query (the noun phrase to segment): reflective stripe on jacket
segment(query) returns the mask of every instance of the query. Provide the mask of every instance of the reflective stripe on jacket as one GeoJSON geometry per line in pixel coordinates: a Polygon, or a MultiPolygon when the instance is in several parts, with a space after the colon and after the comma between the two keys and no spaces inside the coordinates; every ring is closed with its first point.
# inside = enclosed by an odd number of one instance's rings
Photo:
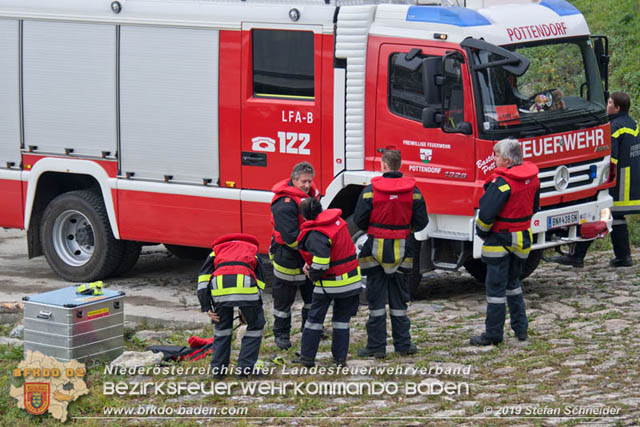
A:
{"type": "Polygon", "coordinates": [[[359,290],[361,277],[359,264],[356,255],[356,250],[349,233],[347,224],[340,216],[342,212],[340,209],[329,209],[320,213],[316,219],[305,221],[302,225],[298,240],[302,257],[311,268],[317,270],[325,270],[320,279],[314,282],[316,287],[322,288],[324,292],[331,294],[339,294],[355,290],[359,290]],[[331,246],[329,258],[323,254],[309,252],[305,239],[313,230],[325,236],[331,246]]]}
{"type": "Polygon", "coordinates": [[[237,233],[222,236],[213,242],[213,251],[210,256],[215,257],[213,261],[214,270],[210,281],[211,293],[214,303],[223,302],[245,302],[256,301],[260,300],[259,289],[264,289],[264,283],[257,278],[255,272],[258,262],[257,256],[258,252],[258,242],[255,237],[247,234],[237,233]]]}
{"type": "Polygon", "coordinates": [[[617,164],[617,181],[615,186],[609,190],[614,200],[613,212],[623,215],[640,213],[640,126],[626,113],[620,113],[610,117],[611,125],[612,161],[617,164]]]}

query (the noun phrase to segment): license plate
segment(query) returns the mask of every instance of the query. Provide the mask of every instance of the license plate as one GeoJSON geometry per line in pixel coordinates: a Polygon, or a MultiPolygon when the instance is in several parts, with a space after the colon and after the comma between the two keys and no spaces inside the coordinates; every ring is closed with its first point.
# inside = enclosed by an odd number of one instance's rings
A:
{"type": "Polygon", "coordinates": [[[548,217],[548,229],[550,229],[567,226],[573,225],[577,225],[579,222],[578,217],[579,219],[579,212],[571,212],[567,213],[548,217]]]}

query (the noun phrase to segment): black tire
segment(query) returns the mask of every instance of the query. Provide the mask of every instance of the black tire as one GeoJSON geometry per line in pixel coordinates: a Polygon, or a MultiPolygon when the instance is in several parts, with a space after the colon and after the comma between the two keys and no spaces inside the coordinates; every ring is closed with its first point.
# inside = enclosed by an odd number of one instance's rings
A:
{"type": "Polygon", "coordinates": [[[188,260],[199,260],[204,261],[209,254],[211,253],[211,249],[205,248],[184,246],[164,244],[164,245],[170,253],[178,258],[188,260]]]}
{"type": "Polygon", "coordinates": [[[121,241],[123,247],[123,251],[122,258],[115,270],[110,276],[115,277],[122,275],[126,273],[134,267],[140,255],[142,249],[142,245],[140,242],[132,241],[125,241],[121,241]]]}
{"type": "MultiPolygon", "coordinates": [[[[487,269],[485,264],[479,259],[470,258],[463,264],[468,273],[472,275],[477,281],[483,284],[485,283],[487,269]]],[[[520,279],[524,279],[530,276],[534,272],[542,258],[543,250],[532,250],[530,253],[524,266],[520,279]]]]}
{"type": "Polygon", "coordinates": [[[44,212],[41,222],[40,238],[44,255],[54,272],[65,280],[75,282],[84,282],[107,278],[117,268],[122,257],[123,244],[114,238],[102,198],[98,193],[87,190],[80,190],[65,193],[58,196],[49,203],[44,212]]]}

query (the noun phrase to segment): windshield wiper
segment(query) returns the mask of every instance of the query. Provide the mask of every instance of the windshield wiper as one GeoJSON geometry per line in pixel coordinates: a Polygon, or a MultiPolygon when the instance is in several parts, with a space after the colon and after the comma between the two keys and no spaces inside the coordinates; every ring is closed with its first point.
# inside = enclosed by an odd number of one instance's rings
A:
{"type": "MultiPolygon", "coordinates": [[[[575,112],[582,113],[582,114],[586,113],[593,118],[596,122],[596,124],[600,124],[602,117],[597,114],[589,109],[584,108],[582,109],[576,110],[572,110],[575,112]]],[[[593,122],[591,121],[587,122],[590,124],[593,122]]]]}
{"type": "MultiPolygon", "coordinates": [[[[535,113],[532,113],[532,114],[525,117],[521,117],[521,121],[526,121],[530,120],[532,121],[543,128],[544,128],[547,133],[551,133],[552,129],[543,122],[539,120],[534,117],[535,113]]],[[[526,131],[522,133],[525,134],[529,136],[534,136],[541,133],[538,132],[540,131],[532,131],[526,132],[526,131]]]]}

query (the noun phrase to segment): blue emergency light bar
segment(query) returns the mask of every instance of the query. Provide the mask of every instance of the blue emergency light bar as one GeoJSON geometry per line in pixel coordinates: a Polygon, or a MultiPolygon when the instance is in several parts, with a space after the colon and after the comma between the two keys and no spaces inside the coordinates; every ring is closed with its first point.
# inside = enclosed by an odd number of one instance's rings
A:
{"type": "Polygon", "coordinates": [[[487,25],[491,24],[489,20],[477,12],[473,10],[465,8],[457,7],[423,6],[410,6],[407,12],[406,21],[427,22],[444,24],[462,27],[466,27],[487,25]]]}
{"type": "Polygon", "coordinates": [[[543,0],[540,5],[548,8],[554,11],[560,16],[566,16],[580,14],[581,12],[576,8],[572,4],[565,0],[543,0]]]}

